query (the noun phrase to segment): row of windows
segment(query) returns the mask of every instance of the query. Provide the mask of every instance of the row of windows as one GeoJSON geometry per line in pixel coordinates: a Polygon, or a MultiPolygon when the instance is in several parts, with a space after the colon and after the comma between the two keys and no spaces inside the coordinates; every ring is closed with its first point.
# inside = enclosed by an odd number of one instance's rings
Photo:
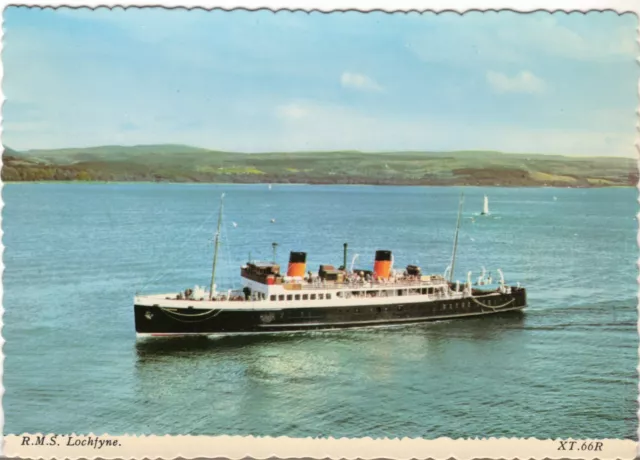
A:
{"type": "Polygon", "coordinates": [[[431,287],[427,288],[397,289],[376,290],[362,291],[354,291],[338,292],[337,297],[346,297],[350,296],[359,297],[383,297],[395,295],[399,296],[416,295],[433,295],[434,293],[443,292],[443,288],[438,288],[431,287]]]}
{"type": "MultiPolygon", "coordinates": [[[[285,299],[288,301],[297,300],[295,301],[304,300],[318,300],[331,299],[331,293],[324,294],[322,293],[317,294],[313,293],[314,294],[299,294],[291,295],[293,294],[283,295],[270,295],[270,301],[277,301],[275,300],[284,301],[285,299]]],[[[457,304],[449,303],[447,304],[443,304],[439,306],[439,310],[453,310],[457,304]]],[[[457,305],[458,307],[469,308],[471,307],[471,302],[467,301],[457,305]]],[[[492,305],[495,303],[491,298],[487,302],[488,305],[492,305]]],[[[400,311],[403,309],[403,305],[396,308],[400,311]]],[[[410,309],[417,308],[417,306],[409,306],[410,309]]],[[[389,307],[385,307],[384,310],[387,311],[389,307]]],[[[380,307],[378,307],[378,311],[380,311],[380,307]]],[[[359,312],[358,308],[355,312],[359,312]]],[[[339,298],[341,293],[338,293],[339,298]]]]}
{"type": "MultiPolygon", "coordinates": [[[[433,312],[445,312],[463,308],[467,310],[472,307],[471,302],[463,302],[459,304],[449,303],[447,304],[433,305],[427,308],[420,305],[410,305],[404,306],[402,305],[394,307],[379,307],[381,306],[365,308],[340,308],[336,310],[339,313],[356,313],[367,312],[367,311],[380,313],[384,311],[387,312],[390,310],[405,311],[423,310],[433,312]]],[[[496,302],[490,301],[488,303],[494,303],[496,302]]],[[[304,313],[302,313],[303,317],[304,313]]]]}
{"type": "MultiPolygon", "coordinates": [[[[336,296],[340,298],[351,297],[364,297],[368,298],[377,297],[385,297],[395,295],[399,296],[414,295],[432,295],[435,293],[442,292],[442,288],[424,287],[426,288],[405,289],[358,291],[353,291],[337,292],[336,296]]],[[[270,295],[270,301],[299,300],[316,300],[331,299],[331,293],[325,294],[308,294],[270,295]]]]}
{"type": "Polygon", "coordinates": [[[293,294],[283,295],[271,295],[270,298],[271,301],[275,301],[276,299],[280,301],[284,301],[286,297],[286,301],[297,300],[324,300],[325,298],[330,301],[331,297],[331,293],[327,293],[326,295],[322,293],[318,294],[312,293],[314,294],[299,294],[291,295],[293,294]]]}

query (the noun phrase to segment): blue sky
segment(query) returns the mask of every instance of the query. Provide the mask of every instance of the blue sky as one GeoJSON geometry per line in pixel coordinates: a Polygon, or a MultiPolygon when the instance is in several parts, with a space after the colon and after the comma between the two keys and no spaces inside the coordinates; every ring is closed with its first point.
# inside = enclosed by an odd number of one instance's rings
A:
{"type": "Polygon", "coordinates": [[[10,7],[5,10],[3,144],[19,149],[172,143],[246,152],[305,150],[492,150],[580,155],[634,156],[635,114],[638,103],[637,16],[600,13],[517,14],[512,12],[423,14],[262,12],[141,9],[49,10],[10,7]]]}

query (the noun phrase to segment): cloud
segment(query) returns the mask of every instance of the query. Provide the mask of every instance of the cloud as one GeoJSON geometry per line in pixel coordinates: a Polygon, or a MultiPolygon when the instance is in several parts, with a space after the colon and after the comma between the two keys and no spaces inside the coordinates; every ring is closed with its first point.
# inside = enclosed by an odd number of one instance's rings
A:
{"type": "Polygon", "coordinates": [[[523,71],[512,77],[510,77],[500,72],[488,71],[486,74],[486,79],[488,84],[495,92],[502,93],[514,92],[515,93],[540,93],[544,91],[546,86],[544,81],[529,71],[523,71]]]}
{"type": "Polygon", "coordinates": [[[366,76],[366,75],[348,72],[344,72],[341,76],[341,85],[346,88],[353,88],[358,90],[373,91],[382,91],[383,89],[375,80],[370,77],[366,76]]]}
{"type": "Polygon", "coordinates": [[[305,117],[309,114],[309,108],[304,106],[300,103],[288,103],[290,104],[283,105],[276,107],[276,114],[281,118],[292,120],[296,120],[301,119],[305,117]]]}

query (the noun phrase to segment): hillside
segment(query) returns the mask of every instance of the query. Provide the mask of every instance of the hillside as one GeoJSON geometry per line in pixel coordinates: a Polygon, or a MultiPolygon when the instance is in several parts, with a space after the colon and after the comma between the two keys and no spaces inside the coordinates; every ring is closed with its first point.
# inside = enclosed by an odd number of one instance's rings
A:
{"type": "Polygon", "coordinates": [[[216,151],[178,145],[151,145],[130,147],[112,146],[73,149],[16,151],[6,147],[3,156],[2,181],[54,181],[58,180],[105,181],[160,181],[183,182],[353,184],[424,185],[570,186],[575,187],[624,186],[636,185],[638,178],[636,162],[631,158],[574,157],[556,155],[520,154],[480,151],[436,152],[398,152],[368,153],[355,151],[267,153],[252,154],[216,151]]]}

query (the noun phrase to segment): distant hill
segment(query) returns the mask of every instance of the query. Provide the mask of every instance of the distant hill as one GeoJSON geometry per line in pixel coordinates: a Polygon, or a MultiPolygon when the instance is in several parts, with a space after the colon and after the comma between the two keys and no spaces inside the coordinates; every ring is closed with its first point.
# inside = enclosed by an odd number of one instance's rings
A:
{"type": "Polygon", "coordinates": [[[557,155],[515,154],[487,151],[429,152],[392,152],[372,153],[353,151],[307,152],[279,152],[252,154],[216,151],[180,145],[145,145],[141,146],[108,146],[71,149],[16,151],[6,147],[3,156],[2,180],[7,181],[159,181],[182,182],[352,184],[416,185],[549,186],[578,187],[635,186],[638,181],[638,172],[635,160],[628,158],[604,157],[574,157],[557,155]]]}

